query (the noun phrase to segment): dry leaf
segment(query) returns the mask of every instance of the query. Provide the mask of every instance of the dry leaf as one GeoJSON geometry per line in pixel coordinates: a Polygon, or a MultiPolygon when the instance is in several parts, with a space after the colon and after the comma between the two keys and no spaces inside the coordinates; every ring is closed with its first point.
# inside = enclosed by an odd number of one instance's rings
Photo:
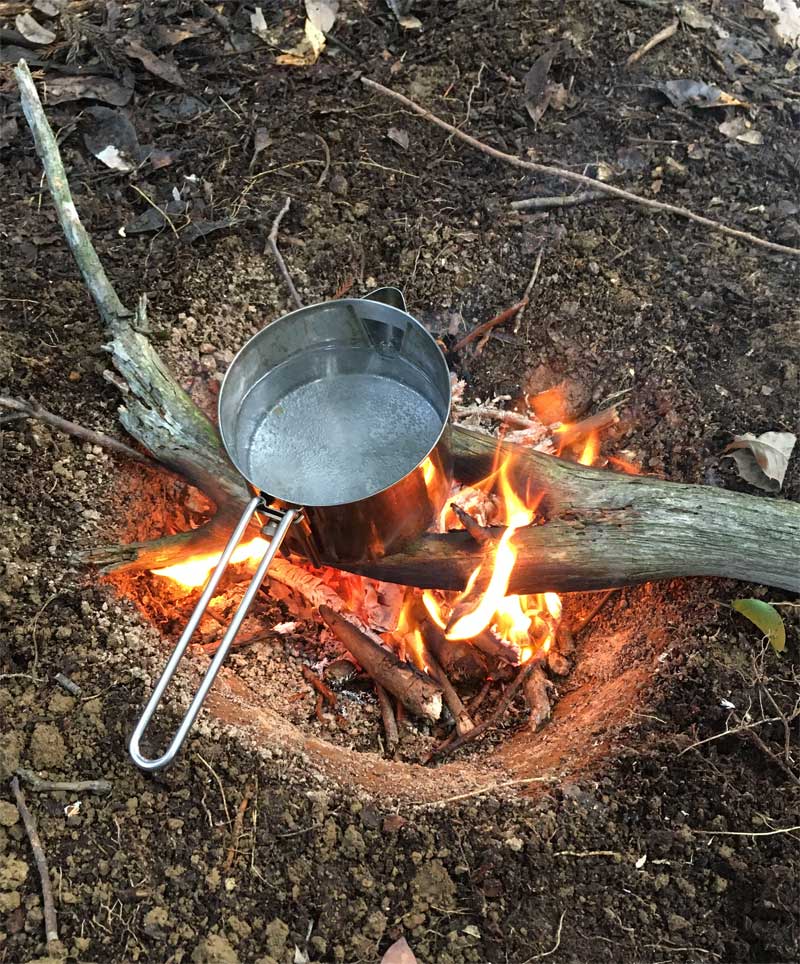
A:
{"type": "Polygon", "coordinates": [[[122,113],[106,107],[91,107],[84,113],[90,124],[84,134],[84,143],[94,156],[108,167],[121,172],[128,172],[136,168],[143,159],[143,153],[135,129],[129,119],[122,113]]]}
{"type": "Polygon", "coordinates": [[[33,8],[47,17],[55,17],[59,15],[60,11],[60,5],[52,0],[34,0],[33,8]]]}
{"type": "Polygon", "coordinates": [[[694,29],[699,30],[709,30],[713,25],[713,19],[709,16],[701,12],[697,7],[690,3],[686,2],[679,5],[677,11],[681,22],[694,29]]]}
{"type": "Polygon", "coordinates": [[[39,24],[31,15],[26,13],[17,16],[15,22],[16,28],[21,35],[31,43],[38,45],[48,45],[54,42],[57,34],[39,24]]]}
{"type": "Polygon", "coordinates": [[[755,145],[759,145],[763,143],[763,135],[759,132],[752,128],[748,121],[742,117],[737,117],[730,121],[726,121],[719,125],[719,131],[727,137],[742,142],[755,145]]]}
{"type": "Polygon", "coordinates": [[[774,24],[775,32],[779,38],[789,45],[800,47],[800,7],[795,0],[764,0],[763,9],[768,13],[774,14],[778,19],[774,24]]]}
{"type": "Polygon", "coordinates": [[[133,41],[126,46],[126,54],[140,61],[147,71],[162,80],[174,86],[182,87],[186,86],[178,67],[171,60],[164,57],[159,57],[137,42],[133,41]]]}
{"type": "Polygon", "coordinates": [[[387,137],[400,146],[403,150],[407,150],[409,145],[409,135],[405,130],[392,127],[390,127],[387,132],[387,137]]]}
{"type": "Polygon", "coordinates": [[[305,23],[305,32],[303,40],[295,47],[288,50],[276,57],[276,64],[287,66],[294,66],[301,67],[314,65],[325,47],[325,36],[308,18],[305,23]]]}
{"type": "Polygon", "coordinates": [[[263,12],[260,7],[256,7],[254,11],[250,15],[251,32],[266,42],[268,38],[268,27],[264,17],[263,12]]]}
{"type": "Polygon", "coordinates": [[[259,154],[265,149],[273,143],[272,139],[267,128],[263,127],[258,127],[254,134],[254,139],[253,152],[249,167],[252,169],[259,154]]]}
{"type": "Polygon", "coordinates": [[[322,34],[327,34],[333,27],[338,10],[338,0],[306,0],[305,5],[307,17],[322,34]]]}
{"type": "Polygon", "coordinates": [[[118,106],[124,106],[129,102],[133,94],[133,90],[108,77],[83,75],[71,77],[48,78],[45,82],[46,103],[57,104],[64,102],[83,99],[98,100],[118,106]]]}
{"type": "Polygon", "coordinates": [[[676,108],[687,105],[705,109],[733,106],[748,106],[745,102],[738,99],[716,87],[701,81],[684,79],[663,82],[658,87],[676,108]]]}
{"type": "Polygon", "coordinates": [[[776,492],[780,490],[785,476],[791,454],[797,440],[794,434],[786,432],[768,432],[757,437],[749,433],[734,437],[734,441],[726,447],[724,457],[734,459],[740,476],[747,482],[767,491],[776,492]]]}
{"type": "Polygon", "coordinates": [[[422,22],[416,17],[408,13],[413,5],[413,0],[386,0],[387,5],[395,17],[399,25],[405,29],[422,29],[422,22]]]}
{"type": "Polygon", "coordinates": [[[736,140],[742,142],[753,145],[761,145],[764,141],[763,135],[758,130],[751,129],[735,137],[736,140]]]}
{"type": "Polygon", "coordinates": [[[405,938],[401,938],[389,947],[381,960],[381,964],[418,964],[417,959],[411,950],[405,938]]]}

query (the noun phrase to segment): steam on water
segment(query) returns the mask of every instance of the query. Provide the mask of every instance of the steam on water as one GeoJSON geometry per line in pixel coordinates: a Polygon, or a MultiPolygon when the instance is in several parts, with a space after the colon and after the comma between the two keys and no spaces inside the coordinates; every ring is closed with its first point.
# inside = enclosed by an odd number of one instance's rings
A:
{"type": "Polygon", "coordinates": [[[393,379],[375,374],[341,374],[302,385],[282,397],[265,415],[253,434],[249,454],[249,478],[264,479],[266,491],[299,505],[322,505],[358,501],[396,482],[418,464],[430,450],[442,429],[441,419],[429,401],[412,388],[393,379]]]}

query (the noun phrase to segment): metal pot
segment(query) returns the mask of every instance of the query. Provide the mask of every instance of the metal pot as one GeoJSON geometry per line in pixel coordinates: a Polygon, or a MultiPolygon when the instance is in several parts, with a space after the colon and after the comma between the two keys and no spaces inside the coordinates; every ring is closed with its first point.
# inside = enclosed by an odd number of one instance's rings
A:
{"type": "Polygon", "coordinates": [[[132,760],[143,770],[158,770],[171,762],[181,747],[277,551],[284,542],[315,562],[343,563],[379,557],[416,538],[430,525],[446,501],[451,485],[451,465],[446,432],[450,408],[450,380],[446,361],[432,336],[407,311],[399,290],[385,287],[364,299],[342,299],[302,308],[273,322],[250,340],[233,359],[218,397],[220,434],[231,461],[255,491],[206,586],[134,730],[129,747],[132,760]],[[190,706],[165,754],[153,760],[143,756],[139,748],[143,735],[213,595],[233,553],[255,516],[271,540],[190,706]]]}

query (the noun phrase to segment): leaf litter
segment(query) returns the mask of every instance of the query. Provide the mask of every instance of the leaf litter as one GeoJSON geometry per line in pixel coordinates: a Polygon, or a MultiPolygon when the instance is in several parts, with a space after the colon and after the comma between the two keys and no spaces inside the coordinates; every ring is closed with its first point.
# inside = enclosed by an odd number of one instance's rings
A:
{"type": "Polygon", "coordinates": [[[781,489],[786,473],[790,457],[797,440],[794,433],[771,431],[757,437],[749,433],[734,437],[734,441],[726,447],[723,458],[731,458],[735,461],[739,475],[749,483],[770,492],[777,492],[781,489]]]}
{"type": "Polygon", "coordinates": [[[32,15],[27,13],[16,16],[15,25],[18,32],[29,42],[36,45],[46,46],[52,44],[56,39],[56,33],[38,23],[32,15]]]}

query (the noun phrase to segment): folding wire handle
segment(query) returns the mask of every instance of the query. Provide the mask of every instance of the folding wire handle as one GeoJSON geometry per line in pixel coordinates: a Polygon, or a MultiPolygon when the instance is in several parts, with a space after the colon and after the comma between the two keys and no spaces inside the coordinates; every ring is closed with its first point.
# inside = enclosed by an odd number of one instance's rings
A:
{"type": "Polygon", "coordinates": [[[143,756],[140,750],[140,742],[214,593],[234,551],[242,539],[257,510],[267,508],[260,495],[250,501],[223,552],[134,730],[129,745],[129,753],[134,763],[143,770],[154,771],[165,767],[175,758],[192,726],[264,578],[290,527],[301,516],[301,510],[289,509],[285,511],[253,577],[191,704],[166,751],[162,756],[152,759],[143,756]]]}

